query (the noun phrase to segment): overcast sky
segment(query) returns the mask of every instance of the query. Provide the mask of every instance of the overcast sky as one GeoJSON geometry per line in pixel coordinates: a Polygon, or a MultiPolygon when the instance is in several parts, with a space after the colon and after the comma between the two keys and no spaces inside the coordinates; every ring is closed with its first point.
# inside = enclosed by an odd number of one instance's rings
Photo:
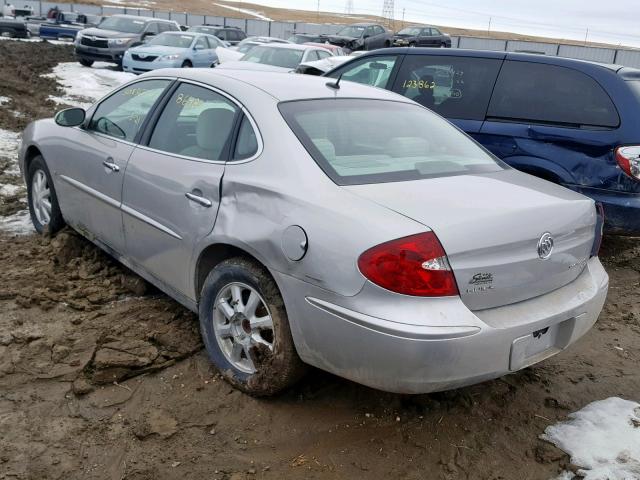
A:
{"type": "MultiPolygon", "coordinates": [[[[640,0],[612,0],[608,1],[586,0],[434,0],[421,1],[417,0],[395,0],[395,17],[400,20],[405,9],[405,20],[486,30],[491,17],[491,29],[551,37],[584,40],[588,28],[588,40],[592,41],[631,45],[640,47],[640,32],[637,25],[640,17],[640,0]]],[[[257,3],[278,7],[317,10],[318,0],[253,0],[257,3]]],[[[353,0],[354,13],[382,14],[383,0],[353,0]]],[[[344,13],[347,0],[320,0],[320,10],[344,13]]]]}

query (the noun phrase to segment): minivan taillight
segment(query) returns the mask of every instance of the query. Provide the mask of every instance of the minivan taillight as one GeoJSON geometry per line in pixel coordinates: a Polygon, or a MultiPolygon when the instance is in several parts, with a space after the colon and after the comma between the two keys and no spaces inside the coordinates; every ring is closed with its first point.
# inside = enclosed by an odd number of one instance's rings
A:
{"type": "Polygon", "coordinates": [[[394,240],[378,245],[364,252],[358,259],[358,266],[363,275],[372,282],[388,290],[405,295],[434,297],[459,295],[455,279],[445,252],[436,235],[432,232],[426,232],[394,240]]]}
{"type": "Polygon", "coordinates": [[[596,228],[594,241],[590,257],[598,256],[600,248],[602,243],[605,218],[604,209],[602,203],[596,202],[595,206],[597,215],[596,228]]]}
{"type": "Polygon", "coordinates": [[[636,180],[640,180],[640,146],[624,146],[616,148],[615,152],[615,157],[618,164],[625,173],[636,180]]]}

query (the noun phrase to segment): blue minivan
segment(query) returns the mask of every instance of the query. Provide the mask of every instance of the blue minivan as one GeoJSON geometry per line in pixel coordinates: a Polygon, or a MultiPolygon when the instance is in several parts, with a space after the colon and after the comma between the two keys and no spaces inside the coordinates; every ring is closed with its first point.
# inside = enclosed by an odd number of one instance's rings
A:
{"type": "MultiPolygon", "coordinates": [[[[442,115],[463,130],[490,151],[513,167],[587,195],[604,206],[606,232],[628,235],[640,235],[640,70],[571,59],[530,54],[465,50],[444,50],[424,48],[390,48],[366,53],[328,72],[326,76],[368,84],[394,91],[408,97],[442,115]]],[[[408,130],[421,127],[417,125],[406,125],[408,130]]]]}

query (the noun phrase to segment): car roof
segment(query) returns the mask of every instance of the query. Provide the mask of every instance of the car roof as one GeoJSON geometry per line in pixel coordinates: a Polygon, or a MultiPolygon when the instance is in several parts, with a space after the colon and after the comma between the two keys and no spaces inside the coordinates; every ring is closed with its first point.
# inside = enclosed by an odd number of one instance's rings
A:
{"type": "Polygon", "coordinates": [[[431,56],[451,56],[504,59],[524,61],[570,67],[580,66],[585,67],[597,67],[616,72],[620,71],[623,67],[619,65],[602,63],[586,60],[530,53],[483,50],[459,49],[444,49],[401,47],[395,47],[382,50],[374,50],[363,54],[356,58],[361,58],[373,55],[392,55],[396,54],[411,55],[416,55],[427,54],[431,56]]]}
{"type": "Polygon", "coordinates": [[[290,73],[281,73],[252,70],[240,70],[228,69],[224,70],[210,69],[160,69],[141,75],[140,79],[151,77],[172,77],[190,80],[215,87],[219,87],[218,83],[231,79],[236,86],[240,81],[249,89],[256,89],[265,93],[277,101],[287,101],[313,99],[352,98],[361,98],[391,100],[403,103],[413,103],[411,100],[389,91],[353,82],[341,81],[339,89],[329,88],[326,83],[333,83],[335,80],[322,77],[290,73]]]}
{"type": "Polygon", "coordinates": [[[175,21],[166,19],[162,19],[153,17],[149,17],[133,15],[123,14],[114,14],[113,17],[125,18],[129,18],[139,20],[146,22],[156,21],[168,23],[176,23],[175,21]]]}
{"type": "Polygon", "coordinates": [[[319,48],[311,45],[302,44],[286,43],[261,43],[260,46],[271,48],[283,49],[300,50],[306,50],[312,48],[319,48]]]}
{"type": "Polygon", "coordinates": [[[345,27],[352,26],[377,26],[375,25],[382,26],[376,23],[366,22],[362,22],[360,23],[354,23],[349,25],[345,25],[345,27]]]}

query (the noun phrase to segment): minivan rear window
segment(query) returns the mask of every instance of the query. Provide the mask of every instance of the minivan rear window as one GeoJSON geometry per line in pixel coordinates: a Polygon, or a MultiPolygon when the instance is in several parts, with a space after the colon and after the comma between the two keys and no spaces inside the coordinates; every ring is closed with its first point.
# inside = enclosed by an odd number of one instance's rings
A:
{"type": "Polygon", "coordinates": [[[619,126],[619,116],[612,101],[604,90],[594,79],[582,72],[566,67],[529,62],[507,61],[501,70],[489,108],[487,116],[492,118],[539,123],[558,124],[577,127],[588,126],[612,128],[619,126]]]}
{"type": "Polygon", "coordinates": [[[407,55],[398,72],[393,90],[448,118],[476,120],[484,120],[491,94],[500,68],[501,60],[458,56],[424,55],[407,55]]]}
{"type": "Polygon", "coordinates": [[[463,133],[442,118],[419,106],[409,103],[369,99],[320,99],[280,103],[279,107],[283,117],[306,149],[328,176],[338,185],[370,184],[467,174],[474,174],[501,171],[505,167],[463,133]]]}

